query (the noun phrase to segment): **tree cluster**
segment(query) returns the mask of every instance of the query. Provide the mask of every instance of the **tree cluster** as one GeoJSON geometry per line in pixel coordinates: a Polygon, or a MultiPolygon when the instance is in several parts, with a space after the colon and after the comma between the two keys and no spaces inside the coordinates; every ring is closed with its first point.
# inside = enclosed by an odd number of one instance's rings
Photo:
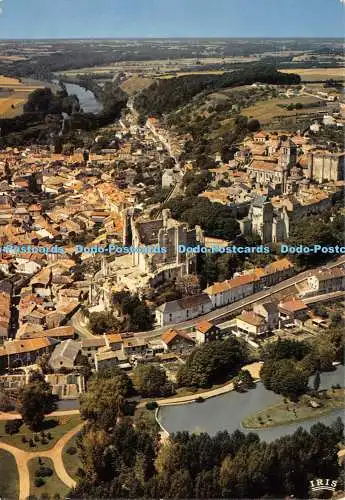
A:
{"type": "Polygon", "coordinates": [[[134,387],[141,396],[146,397],[165,397],[171,395],[174,389],[172,383],[167,380],[166,372],[163,368],[153,365],[139,364],[134,370],[133,375],[134,387]]]}
{"type": "Polygon", "coordinates": [[[308,380],[311,375],[319,371],[328,371],[334,368],[332,364],[337,357],[342,355],[344,343],[343,333],[336,329],[325,333],[325,336],[309,343],[292,340],[279,340],[264,347],[261,354],[264,364],[260,372],[260,376],[266,388],[291,399],[295,400],[308,391],[308,380]]]}
{"type": "Polygon", "coordinates": [[[219,340],[196,347],[189,356],[185,364],[181,366],[177,374],[177,381],[180,386],[209,387],[218,382],[223,381],[238,372],[240,367],[248,361],[248,356],[247,347],[241,342],[234,337],[224,340],[219,340]]]}
{"type": "Polygon", "coordinates": [[[144,301],[140,300],[137,295],[132,295],[128,292],[119,292],[113,295],[113,312],[94,312],[89,315],[89,324],[92,331],[96,334],[102,334],[111,331],[126,332],[131,331],[133,332],[150,330],[153,325],[153,318],[150,310],[144,301]],[[116,317],[114,314],[116,310],[116,317]]]}
{"type": "Polygon", "coordinates": [[[269,443],[261,442],[256,434],[250,433],[246,435],[239,431],[233,433],[219,432],[213,437],[203,433],[199,435],[180,432],[173,436],[165,443],[157,447],[157,436],[154,432],[148,433],[146,427],[135,427],[128,421],[120,423],[111,434],[95,431],[84,436],[82,442],[82,456],[84,476],[79,482],[69,498],[260,498],[264,497],[281,498],[292,496],[299,498],[309,498],[309,479],[317,477],[328,477],[336,479],[342,475],[337,455],[339,441],[343,440],[344,427],[340,418],[329,427],[322,424],[315,424],[309,432],[300,428],[293,434],[269,443]]]}
{"type": "Polygon", "coordinates": [[[236,220],[233,216],[230,208],[219,203],[212,203],[207,198],[188,196],[190,197],[179,196],[170,200],[166,203],[165,207],[170,209],[174,218],[186,222],[192,227],[199,224],[207,236],[224,239],[230,241],[239,234],[239,226],[236,220]]]}

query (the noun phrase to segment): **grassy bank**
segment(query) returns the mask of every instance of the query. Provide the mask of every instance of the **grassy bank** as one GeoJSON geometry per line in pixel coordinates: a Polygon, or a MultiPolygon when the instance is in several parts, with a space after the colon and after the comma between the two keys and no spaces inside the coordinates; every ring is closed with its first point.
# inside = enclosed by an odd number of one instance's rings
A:
{"type": "Polygon", "coordinates": [[[49,496],[48,498],[53,498],[55,494],[60,496],[57,498],[65,498],[70,490],[68,486],[63,483],[58,477],[55,472],[54,468],[53,463],[49,458],[41,458],[41,465],[36,457],[30,460],[28,464],[29,468],[30,480],[30,496],[34,496],[37,498],[41,498],[49,496]],[[45,467],[49,467],[54,473],[50,476],[43,477],[44,484],[37,486],[35,484],[36,475],[35,474],[37,470],[42,466],[45,467]]]}
{"type": "Polygon", "coordinates": [[[68,415],[60,417],[51,417],[44,420],[41,431],[37,433],[33,433],[24,423],[20,428],[18,433],[10,435],[5,432],[5,427],[6,421],[0,421],[0,440],[3,442],[26,451],[30,451],[34,452],[47,450],[53,447],[60,438],[70,430],[78,425],[81,421],[79,415],[68,415]],[[34,447],[30,446],[29,440],[33,439],[34,447]],[[40,433],[43,432],[43,437],[40,433]],[[48,437],[47,437],[49,433],[50,440],[48,437]]]}
{"type": "Polygon", "coordinates": [[[77,442],[78,434],[76,434],[68,441],[63,449],[62,453],[62,457],[65,469],[67,470],[69,475],[76,481],[78,480],[77,470],[82,466],[78,451],[77,442]],[[66,451],[74,447],[77,453],[72,454],[66,451]]]}
{"type": "Polygon", "coordinates": [[[19,492],[19,479],[18,472],[16,464],[15,459],[12,454],[4,450],[0,450],[0,498],[9,499],[13,499],[18,498],[19,492]]]}
{"type": "Polygon", "coordinates": [[[309,406],[303,397],[300,402],[294,403],[285,400],[278,404],[255,413],[242,421],[243,427],[250,429],[260,429],[273,427],[297,422],[319,417],[329,414],[332,410],[345,407],[344,394],[344,389],[338,389],[334,390],[330,390],[318,399],[312,398],[321,405],[316,408],[309,406]]]}

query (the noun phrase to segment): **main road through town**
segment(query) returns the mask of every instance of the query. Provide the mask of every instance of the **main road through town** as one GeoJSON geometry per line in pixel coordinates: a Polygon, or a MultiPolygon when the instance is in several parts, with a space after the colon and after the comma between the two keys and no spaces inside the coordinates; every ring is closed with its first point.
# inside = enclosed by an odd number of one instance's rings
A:
{"type": "MultiPolygon", "coordinates": [[[[191,328],[201,321],[206,320],[212,321],[215,324],[220,324],[230,319],[234,313],[239,312],[258,301],[265,299],[270,299],[273,295],[301,282],[316,272],[316,271],[322,267],[302,272],[275,285],[265,290],[253,294],[245,298],[225,306],[212,311],[206,314],[181,323],[167,325],[163,327],[159,327],[151,331],[139,332],[135,334],[136,337],[153,338],[158,337],[169,328],[175,328],[182,329],[191,328]]],[[[93,335],[81,321],[80,314],[77,313],[73,319],[73,325],[76,331],[83,337],[87,337],[92,338],[93,335]]],[[[345,263],[345,255],[344,255],[322,266],[330,269],[345,263]]]]}

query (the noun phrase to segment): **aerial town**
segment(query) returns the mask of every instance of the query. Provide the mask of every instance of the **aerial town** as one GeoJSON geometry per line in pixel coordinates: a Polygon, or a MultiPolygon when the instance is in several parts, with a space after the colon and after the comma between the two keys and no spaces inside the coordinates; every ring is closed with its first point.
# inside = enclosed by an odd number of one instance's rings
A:
{"type": "Polygon", "coordinates": [[[8,499],[119,498],[316,498],[344,498],[344,427],[345,165],[344,143],[345,111],[342,40],[332,38],[326,52],[324,42],[291,39],[287,48],[273,38],[272,46],[253,41],[245,45],[228,39],[229,45],[200,39],[196,57],[193,42],[176,41],[171,46],[153,38],[143,49],[134,41],[114,41],[114,60],[109,59],[111,44],[60,41],[41,43],[2,40],[0,49],[0,165],[0,496],[8,499]],[[280,55],[278,68],[266,63],[272,52],[280,55]],[[65,61],[54,56],[64,50],[65,61]],[[129,60],[117,56],[125,50],[129,60]]]}

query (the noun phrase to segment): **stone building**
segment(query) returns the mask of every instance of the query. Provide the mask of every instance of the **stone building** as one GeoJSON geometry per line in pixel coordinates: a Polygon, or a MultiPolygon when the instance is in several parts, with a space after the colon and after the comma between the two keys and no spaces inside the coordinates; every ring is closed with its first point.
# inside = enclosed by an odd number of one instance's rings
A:
{"type": "Polygon", "coordinates": [[[156,283],[168,279],[178,276],[182,276],[186,274],[190,274],[195,271],[196,259],[195,255],[179,252],[179,246],[182,245],[189,247],[199,244],[203,244],[203,232],[199,226],[189,229],[188,224],[172,219],[170,210],[166,209],[162,211],[162,217],[156,220],[134,219],[132,217],[131,224],[132,246],[136,249],[143,249],[143,252],[135,250],[132,254],[132,263],[140,272],[154,275],[156,283]],[[159,252],[155,252],[155,248],[166,249],[166,253],[159,252]]]}
{"type": "Polygon", "coordinates": [[[281,194],[288,193],[288,181],[292,169],[296,166],[297,160],[297,145],[289,138],[284,141],[277,140],[269,144],[265,156],[254,157],[248,166],[248,172],[251,177],[256,182],[263,186],[271,185],[274,186],[280,185],[281,194]]]}
{"type": "Polygon", "coordinates": [[[345,154],[344,152],[338,153],[331,153],[327,151],[317,151],[308,153],[308,162],[307,175],[308,179],[321,183],[329,181],[337,181],[344,178],[344,158],[345,154]]]}
{"type": "Polygon", "coordinates": [[[253,200],[247,217],[239,221],[242,234],[246,236],[253,235],[259,236],[263,244],[274,242],[285,241],[289,235],[289,220],[288,213],[286,208],[277,209],[273,207],[272,203],[267,196],[258,196],[253,200]]]}
{"type": "Polygon", "coordinates": [[[189,229],[188,224],[172,219],[169,210],[163,210],[161,219],[147,219],[143,217],[136,217],[135,211],[131,209],[124,212],[124,223],[123,244],[129,251],[115,257],[115,260],[110,263],[103,257],[101,270],[96,274],[89,287],[89,305],[92,311],[108,310],[112,308],[112,296],[113,292],[126,289],[132,293],[137,293],[141,295],[151,287],[155,287],[166,280],[195,273],[196,267],[196,255],[189,253],[179,253],[179,245],[189,246],[204,245],[204,237],[199,225],[189,229]]]}

